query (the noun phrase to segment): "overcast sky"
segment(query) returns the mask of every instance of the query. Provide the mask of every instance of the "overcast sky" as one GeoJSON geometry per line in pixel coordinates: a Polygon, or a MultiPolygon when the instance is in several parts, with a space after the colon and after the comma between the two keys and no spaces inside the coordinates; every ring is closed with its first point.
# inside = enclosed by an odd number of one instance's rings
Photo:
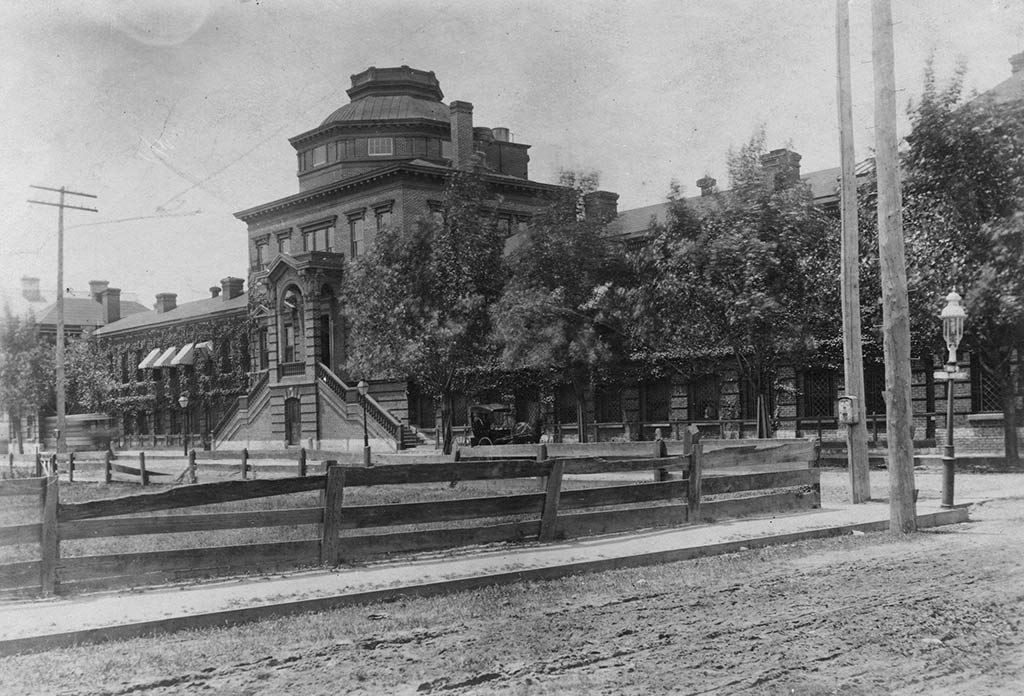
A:
{"type": "MultiPolygon", "coordinates": [[[[802,154],[804,172],[838,165],[835,95],[834,3],[828,0],[497,1],[225,0],[89,0],[40,2],[4,3],[0,11],[0,191],[0,282],[8,284],[27,274],[41,277],[48,298],[54,294],[56,274],[56,209],[28,204],[26,198],[57,195],[30,190],[29,183],[68,188],[99,196],[68,201],[98,207],[99,213],[70,211],[67,216],[65,286],[85,290],[90,279],[105,279],[150,306],[157,292],[177,292],[181,302],[200,298],[225,275],[246,276],[246,227],[232,213],[297,192],[296,159],[287,138],[313,128],[347,100],[350,75],[371,66],[409,65],[436,72],[446,99],[473,102],[475,125],[510,127],[516,141],[531,144],[530,178],[551,182],[560,167],[598,170],[603,188],[620,193],[620,210],[660,202],[675,178],[692,194],[697,179],[708,173],[725,185],[725,153],[764,123],[770,148],[788,146],[802,154]]],[[[949,77],[957,56],[968,60],[967,86],[983,91],[1010,76],[1009,56],[1024,49],[1024,0],[892,0],[902,135],[907,129],[903,105],[920,93],[924,61],[934,52],[939,75],[949,77]]],[[[871,152],[870,1],[851,3],[857,156],[871,152]]]]}

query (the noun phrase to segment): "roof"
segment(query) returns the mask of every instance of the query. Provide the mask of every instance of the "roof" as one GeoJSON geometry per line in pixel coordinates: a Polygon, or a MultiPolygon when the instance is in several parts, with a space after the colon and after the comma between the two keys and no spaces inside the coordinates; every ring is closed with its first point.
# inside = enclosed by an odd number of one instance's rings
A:
{"type": "MultiPolygon", "coordinates": [[[[63,301],[64,309],[64,322],[66,326],[90,326],[94,327],[103,325],[103,305],[91,298],[65,297],[63,301]]],[[[57,303],[52,303],[40,312],[36,323],[43,325],[57,325],[57,303]]],[[[147,308],[138,302],[128,301],[120,301],[120,311],[122,317],[148,312],[147,308]]]]}
{"type": "Polygon", "coordinates": [[[991,89],[984,92],[978,98],[985,99],[997,104],[1006,103],[1019,100],[1024,100],[1024,70],[1018,70],[1008,78],[991,89]]]}
{"type": "Polygon", "coordinates": [[[246,311],[248,303],[248,293],[244,292],[238,296],[226,301],[222,296],[184,303],[171,310],[160,313],[150,310],[131,315],[96,330],[93,336],[108,337],[123,332],[150,328],[201,319],[207,317],[246,311]]]}
{"type": "Polygon", "coordinates": [[[384,121],[405,121],[425,119],[437,121],[447,124],[449,120],[449,107],[441,102],[419,98],[409,95],[401,94],[399,95],[381,95],[367,96],[356,100],[336,110],[323,121],[321,127],[334,123],[343,122],[384,121]]]}

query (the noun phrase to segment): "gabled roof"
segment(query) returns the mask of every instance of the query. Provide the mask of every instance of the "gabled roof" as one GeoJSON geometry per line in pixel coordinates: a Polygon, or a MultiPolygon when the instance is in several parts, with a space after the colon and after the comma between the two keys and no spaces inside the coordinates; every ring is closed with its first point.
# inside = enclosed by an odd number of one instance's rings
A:
{"type": "Polygon", "coordinates": [[[144,329],[198,320],[208,317],[221,316],[225,314],[243,313],[247,310],[248,294],[244,292],[235,298],[226,300],[221,296],[181,304],[171,310],[160,313],[151,310],[137,313],[97,329],[93,335],[103,337],[108,337],[124,332],[144,329]]]}
{"type": "MultiPolygon", "coordinates": [[[[90,298],[65,297],[63,301],[64,309],[64,322],[66,326],[72,326],[95,327],[103,325],[103,309],[102,304],[90,298]]],[[[37,319],[38,324],[56,326],[57,322],[57,303],[52,303],[41,311],[37,319]]],[[[148,311],[146,307],[137,302],[129,301],[121,301],[120,308],[122,317],[131,316],[148,311]]]]}

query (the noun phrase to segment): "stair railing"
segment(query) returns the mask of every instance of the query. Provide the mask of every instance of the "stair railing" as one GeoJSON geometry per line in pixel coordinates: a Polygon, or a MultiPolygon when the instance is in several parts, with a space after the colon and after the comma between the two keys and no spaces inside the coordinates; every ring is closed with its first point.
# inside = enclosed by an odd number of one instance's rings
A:
{"type": "Polygon", "coordinates": [[[402,442],[404,427],[400,420],[395,417],[370,395],[362,396],[355,387],[349,386],[330,370],[326,365],[318,362],[316,368],[316,377],[347,404],[354,403],[365,404],[367,416],[385,430],[389,436],[395,440],[397,449],[403,449],[403,442],[402,442]]]}

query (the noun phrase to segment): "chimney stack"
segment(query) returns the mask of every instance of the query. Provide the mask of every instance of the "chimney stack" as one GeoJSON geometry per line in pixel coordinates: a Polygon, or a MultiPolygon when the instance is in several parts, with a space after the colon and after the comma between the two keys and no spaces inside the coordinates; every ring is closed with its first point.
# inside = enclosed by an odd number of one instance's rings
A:
{"type": "Polygon", "coordinates": [[[588,193],[583,196],[584,212],[585,220],[606,223],[617,217],[617,202],[619,195],[612,192],[599,190],[588,193]]]}
{"type": "Polygon", "coordinates": [[[109,286],[109,282],[104,280],[91,280],[89,283],[90,293],[94,301],[98,302],[102,302],[102,293],[109,286]]]}
{"type": "Polygon", "coordinates": [[[40,291],[40,279],[36,277],[30,277],[24,276],[21,278],[22,288],[22,294],[25,299],[31,302],[38,302],[43,301],[40,291]]]}
{"type": "Polygon", "coordinates": [[[774,150],[760,157],[766,181],[775,191],[795,185],[800,181],[800,165],[801,155],[786,148],[774,150]]]}
{"type": "Polygon", "coordinates": [[[103,323],[106,325],[117,321],[121,318],[120,297],[121,289],[106,287],[101,294],[101,298],[103,323]]]}
{"type": "Polygon", "coordinates": [[[712,177],[706,175],[696,182],[701,192],[701,196],[708,196],[714,194],[717,184],[717,180],[712,177]]]}
{"type": "Polygon", "coordinates": [[[210,286],[209,290],[211,294],[211,298],[217,298],[221,293],[221,287],[217,286],[210,286]]]}
{"type": "Polygon", "coordinates": [[[463,171],[471,171],[474,156],[473,107],[472,103],[461,101],[453,101],[450,105],[451,149],[453,167],[463,171]]]}
{"type": "Polygon", "coordinates": [[[1024,69],[1024,52],[1020,52],[1010,57],[1009,61],[1011,65],[1011,74],[1015,74],[1024,69]]]}
{"type": "Polygon", "coordinates": [[[241,295],[243,291],[243,278],[227,277],[220,281],[223,292],[222,297],[225,301],[232,299],[241,295]]]}
{"type": "Polygon", "coordinates": [[[157,313],[163,313],[175,309],[176,305],[176,293],[160,293],[156,295],[156,303],[154,308],[157,313]]]}

